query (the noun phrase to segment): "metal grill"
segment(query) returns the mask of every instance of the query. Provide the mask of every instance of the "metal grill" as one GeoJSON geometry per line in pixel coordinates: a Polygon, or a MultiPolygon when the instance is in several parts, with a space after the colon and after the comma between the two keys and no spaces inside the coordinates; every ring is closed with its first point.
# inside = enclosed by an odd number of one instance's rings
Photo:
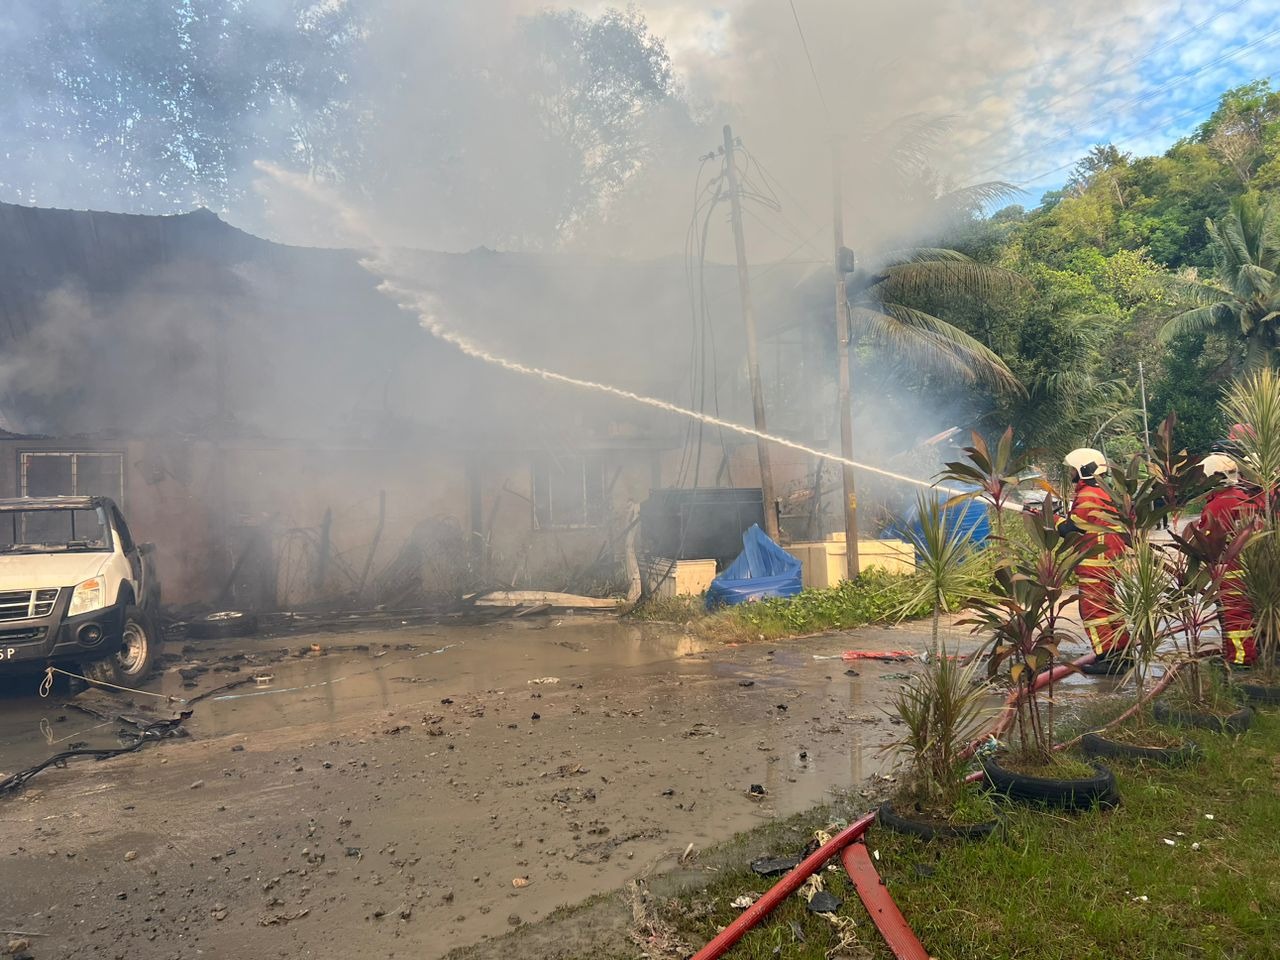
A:
{"type": "Polygon", "coordinates": [[[47,631],[43,628],[21,628],[19,629],[0,629],[0,643],[7,644],[17,644],[41,640],[45,637],[47,631]]]}
{"type": "Polygon", "coordinates": [[[59,592],[55,587],[46,589],[0,592],[0,622],[45,617],[51,614],[59,592]]]}

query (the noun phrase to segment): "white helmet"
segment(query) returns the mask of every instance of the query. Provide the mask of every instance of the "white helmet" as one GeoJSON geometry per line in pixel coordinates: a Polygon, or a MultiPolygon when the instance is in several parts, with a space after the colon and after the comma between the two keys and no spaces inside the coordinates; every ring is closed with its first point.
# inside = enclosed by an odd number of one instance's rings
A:
{"type": "Polygon", "coordinates": [[[1239,465],[1232,457],[1221,453],[1213,453],[1203,459],[1200,463],[1206,477],[1213,480],[1217,474],[1222,474],[1224,485],[1233,486],[1239,483],[1239,465]]]}
{"type": "Polygon", "coordinates": [[[1108,468],[1105,456],[1102,452],[1092,448],[1078,448],[1067,455],[1064,460],[1064,464],[1073,470],[1079,476],[1085,479],[1089,479],[1107,472],[1108,468]]]}

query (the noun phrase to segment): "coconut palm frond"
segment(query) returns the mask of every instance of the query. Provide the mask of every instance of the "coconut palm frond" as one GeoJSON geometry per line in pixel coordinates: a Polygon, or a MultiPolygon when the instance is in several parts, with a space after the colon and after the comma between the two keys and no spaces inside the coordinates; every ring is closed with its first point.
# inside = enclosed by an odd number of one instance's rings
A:
{"type": "Polygon", "coordinates": [[[875,306],[851,305],[850,319],[859,324],[871,342],[914,357],[919,361],[957,376],[966,382],[983,382],[1001,392],[1025,395],[1025,389],[998,355],[958,328],[930,314],[897,303],[882,303],[875,306]]]}
{"type": "Polygon", "coordinates": [[[1240,286],[1245,286],[1250,295],[1266,295],[1275,288],[1276,280],[1276,272],[1252,263],[1246,263],[1239,268],[1237,275],[1240,286]]]}
{"type": "Polygon", "coordinates": [[[1157,338],[1162,342],[1167,343],[1179,337],[1221,331],[1223,327],[1236,321],[1234,313],[1227,304],[1219,302],[1186,311],[1167,321],[1161,328],[1157,338]]]}
{"type": "Polygon", "coordinates": [[[1270,369],[1273,352],[1273,348],[1261,340],[1254,338],[1249,338],[1246,342],[1244,357],[1241,370],[1247,375],[1256,374],[1264,370],[1270,369]]]}
{"type": "Polygon", "coordinates": [[[938,201],[947,207],[958,211],[975,213],[985,209],[993,204],[1010,200],[1022,193],[1014,184],[1004,181],[988,181],[962,187],[943,193],[938,201]]]}
{"type": "Polygon", "coordinates": [[[1252,253],[1246,231],[1247,214],[1235,215],[1244,204],[1232,201],[1232,214],[1221,219],[1211,230],[1211,235],[1222,247],[1227,261],[1237,265],[1252,262],[1252,253]]]}
{"type": "Polygon", "coordinates": [[[1214,282],[1197,279],[1193,280],[1177,275],[1168,275],[1158,280],[1159,286],[1179,304],[1209,305],[1234,296],[1233,292],[1214,282]]]}
{"type": "Polygon", "coordinates": [[[925,164],[936,151],[951,127],[949,118],[922,113],[912,113],[899,118],[884,127],[868,132],[868,140],[883,145],[886,141],[890,143],[888,155],[894,165],[920,166],[925,164]]]}
{"type": "Polygon", "coordinates": [[[942,262],[952,262],[973,263],[974,261],[964,253],[946,248],[924,247],[909,248],[886,250],[879,256],[885,268],[909,263],[942,262]]]}
{"type": "Polygon", "coordinates": [[[1031,288],[1026,278],[1013,271],[968,260],[924,260],[893,265],[884,269],[885,277],[874,289],[877,297],[894,302],[906,302],[923,297],[954,296],[959,293],[983,299],[1008,295],[1031,288]]]}

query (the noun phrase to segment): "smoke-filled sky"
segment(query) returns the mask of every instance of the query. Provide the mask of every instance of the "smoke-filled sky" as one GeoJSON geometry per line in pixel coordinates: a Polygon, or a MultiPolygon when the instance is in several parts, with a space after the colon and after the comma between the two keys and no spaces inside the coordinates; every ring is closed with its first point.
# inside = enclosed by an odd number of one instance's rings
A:
{"type": "MultiPolygon", "coordinates": [[[[7,131],[0,157],[0,199],[33,204],[141,212],[172,212],[204,204],[258,234],[305,244],[363,243],[350,219],[263,172],[274,168],[305,176],[340,200],[387,243],[439,249],[567,247],[642,257],[678,253],[685,243],[701,156],[718,147],[722,123],[732,122],[783,210],[756,209],[749,224],[753,256],[822,259],[829,247],[830,136],[843,143],[851,246],[884,242],[886,223],[903,214],[883,206],[881,176],[899,141],[930,140],[927,162],[937,188],[1004,179],[1024,191],[1010,198],[1028,205],[1065,180],[1070,164],[1094,143],[1111,142],[1132,153],[1159,151],[1203,120],[1224,88],[1268,74],[1280,40],[1280,0],[1049,0],[894,0],[722,0],[713,4],[650,0],[629,8],[648,23],[637,46],[606,16],[618,3],[551,0],[147,0],[15,0],[0,19],[0,117],[7,131]]],[[[727,254],[719,229],[709,240],[712,255],[727,254]]]]}

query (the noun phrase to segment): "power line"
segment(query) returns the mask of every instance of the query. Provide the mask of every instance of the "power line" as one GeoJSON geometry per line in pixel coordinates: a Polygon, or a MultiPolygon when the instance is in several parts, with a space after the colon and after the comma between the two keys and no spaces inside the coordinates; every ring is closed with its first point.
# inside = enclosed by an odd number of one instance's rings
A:
{"type": "Polygon", "coordinates": [[[829,125],[831,120],[831,115],[807,42],[795,5],[794,0],[788,0],[803,49],[817,92],[829,125]]]}

